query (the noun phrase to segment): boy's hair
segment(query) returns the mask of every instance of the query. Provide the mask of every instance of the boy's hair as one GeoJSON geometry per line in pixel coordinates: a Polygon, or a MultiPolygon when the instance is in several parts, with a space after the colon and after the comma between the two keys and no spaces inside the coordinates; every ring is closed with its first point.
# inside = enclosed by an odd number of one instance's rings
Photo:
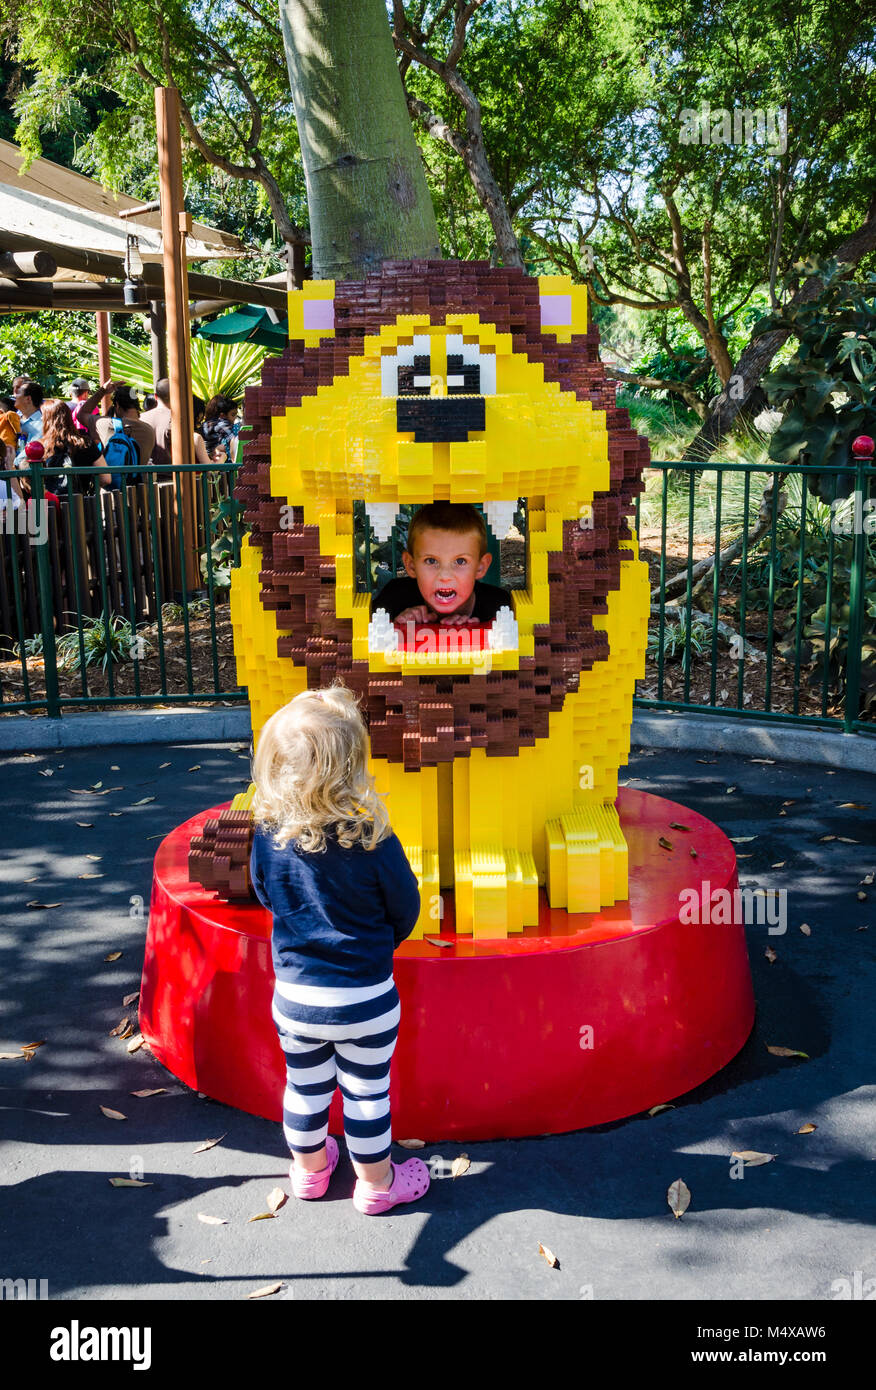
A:
{"type": "Polygon", "coordinates": [[[409,554],[415,558],[415,543],[417,535],[424,529],[444,530],[459,535],[477,531],[479,542],[479,553],[482,557],[488,550],[486,525],[483,516],[473,505],[439,501],[422,506],[415,514],[409,523],[406,548],[409,554]]]}
{"type": "Polygon", "coordinates": [[[368,749],[367,731],[354,693],[337,680],[327,689],[302,692],[279,710],[263,726],[253,764],[253,780],[257,789],[251,807],[255,821],[273,832],[274,844],[281,849],[294,839],[302,851],[315,852],[325,850],[327,830],[333,827],[340,845],[346,849],[358,844],[370,851],[391,832],[387,810],[376,791],[367,765],[368,749]]]}

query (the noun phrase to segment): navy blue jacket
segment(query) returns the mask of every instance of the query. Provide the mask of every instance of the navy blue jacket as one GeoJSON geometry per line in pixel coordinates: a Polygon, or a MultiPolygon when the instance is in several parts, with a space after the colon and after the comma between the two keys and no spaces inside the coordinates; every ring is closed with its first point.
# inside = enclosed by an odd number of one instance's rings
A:
{"type": "Polygon", "coordinates": [[[315,985],[353,987],[380,983],[391,976],[393,951],[409,936],[419,916],[420,900],[417,880],[394,832],[371,850],[341,847],[332,833],[327,831],[325,851],[305,853],[292,840],[284,849],[275,848],[270,833],[257,825],[250,860],[251,877],[257,898],[273,914],[272,953],[276,978],[315,985]]]}

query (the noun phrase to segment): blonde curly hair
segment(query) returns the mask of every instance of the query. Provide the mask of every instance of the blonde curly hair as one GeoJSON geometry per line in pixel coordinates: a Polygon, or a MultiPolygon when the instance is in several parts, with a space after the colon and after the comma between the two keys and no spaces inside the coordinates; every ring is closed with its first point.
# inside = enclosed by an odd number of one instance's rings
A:
{"type": "Polygon", "coordinates": [[[375,788],[367,766],[368,748],[367,730],[354,693],[338,680],[330,688],[303,692],[273,714],[263,727],[253,762],[253,779],[256,789],[251,809],[256,822],[272,832],[275,845],[281,849],[294,839],[305,853],[325,850],[327,829],[333,828],[340,845],[348,849],[358,844],[370,851],[391,832],[388,813],[375,788]]]}

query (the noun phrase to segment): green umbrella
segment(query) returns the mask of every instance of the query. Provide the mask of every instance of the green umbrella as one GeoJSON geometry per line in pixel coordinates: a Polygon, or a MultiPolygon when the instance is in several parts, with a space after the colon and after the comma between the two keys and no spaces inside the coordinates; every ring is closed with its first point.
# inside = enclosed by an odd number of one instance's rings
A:
{"type": "Polygon", "coordinates": [[[195,331],[198,336],[217,342],[251,342],[264,347],[270,351],[278,353],[283,351],[288,341],[288,323],[285,315],[274,323],[268,309],[260,306],[246,305],[207,324],[199,325],[195,331]]]}

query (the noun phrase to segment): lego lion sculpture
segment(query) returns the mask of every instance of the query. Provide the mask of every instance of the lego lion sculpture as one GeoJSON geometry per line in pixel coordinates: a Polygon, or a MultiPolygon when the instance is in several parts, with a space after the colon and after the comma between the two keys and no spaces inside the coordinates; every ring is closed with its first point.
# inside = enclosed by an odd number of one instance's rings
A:
{"type": "MultiPolygon", "coordinates": [[[[290,296],[290,343],[282,356],[265,360],[261,383],[245,393],[248,434],[236,493],[251,527],[231,586],[231,610],[239,680],[249,690],[254,737],[274,710],[301,691],[340,679],[358,694],[369,727],[372,772],[421,887],[422,913],[412,940],[453,920],[456,934],[497,938],[538,924],[540,887],[550,907],[589,913],[627,898],[627,850],[615,807],[618,768],[627,760],[635,681],[644,675],[650,587],[630,521],[649,449],[630,425],[598,358],[598,332],[587,324],[587,290],[564,277],[534,277],[479,262],[389,262],[359,283],[310,282],[290,296]],[[525,516],[525,585],[477,640],[412,644],[356,585],[357,516],[378,542],[390,536],[400,505],[460,501],[478,506],[497,541],[521,508],[525,516]]],[[[251,787],[190,843],[190,877],[230,898],[248,894],[251,787]]]]}

